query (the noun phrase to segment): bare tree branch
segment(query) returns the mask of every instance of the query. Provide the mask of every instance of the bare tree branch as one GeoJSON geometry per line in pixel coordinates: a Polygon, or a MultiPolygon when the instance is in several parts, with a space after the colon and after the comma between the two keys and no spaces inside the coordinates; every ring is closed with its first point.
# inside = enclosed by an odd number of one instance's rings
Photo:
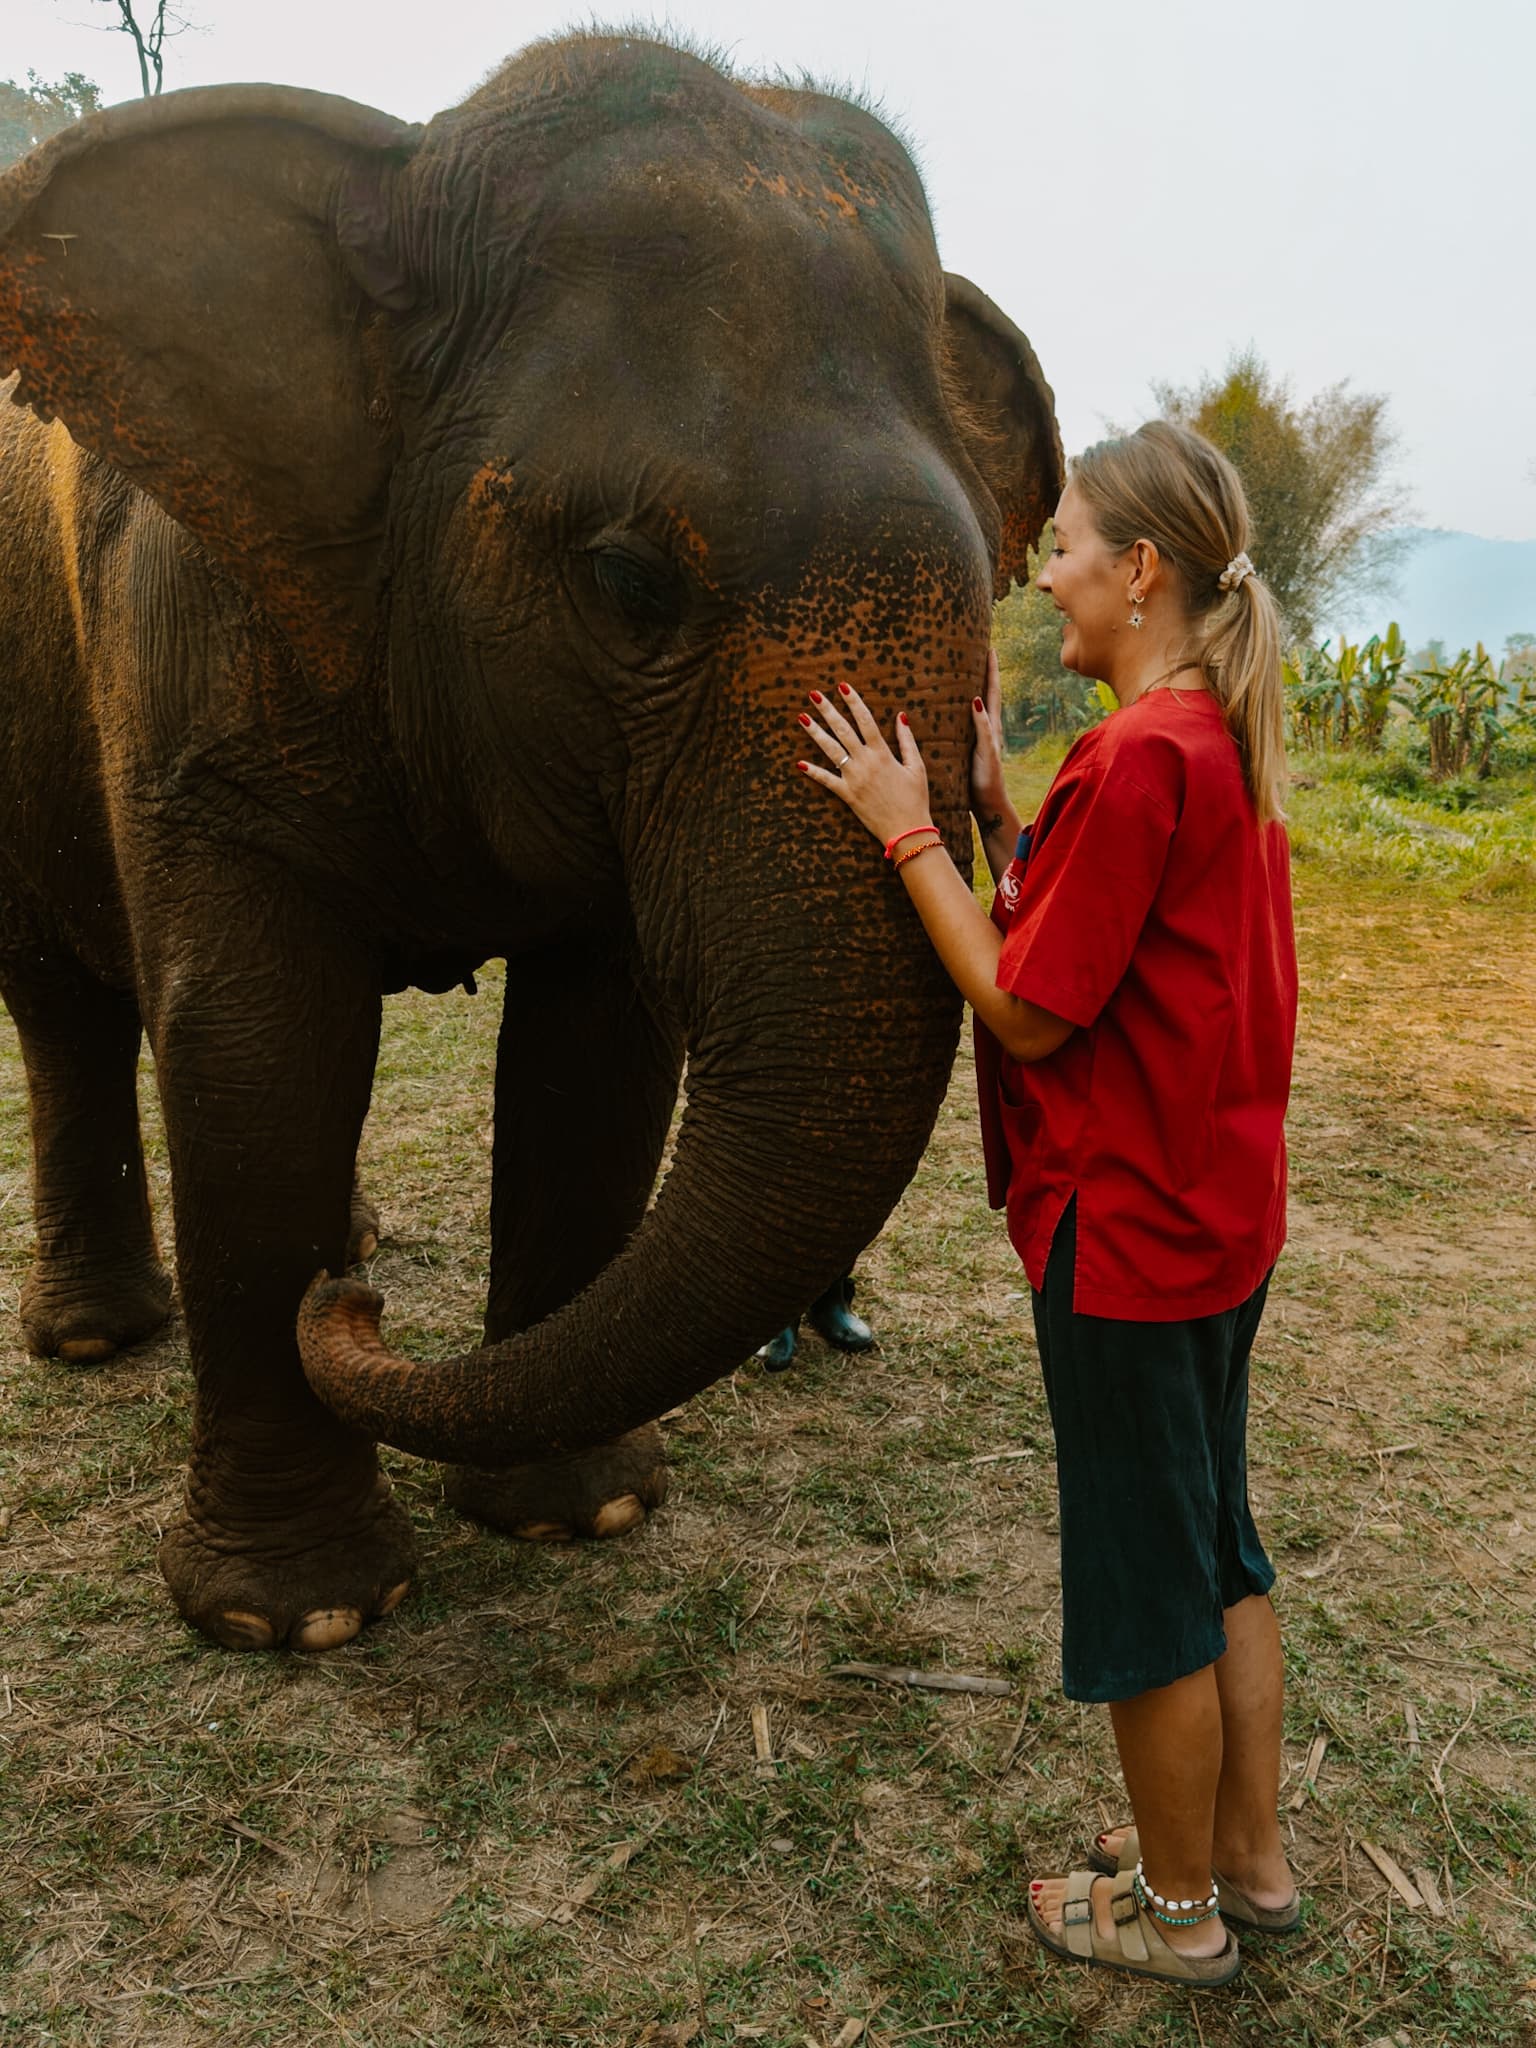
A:
{"type": "Polygon", "coordinates": [[[97,0],[97,4],[113,7],[118,16],[114,29],[131,37],[137,54],[143,97],[157,96],[164,88],[164,41],[188,30],[192,25],[183,15],[172,10],[168,0],[146,0],[146,7],[152,7],[141,24],[135,9],[135,0],[97,0]]]}

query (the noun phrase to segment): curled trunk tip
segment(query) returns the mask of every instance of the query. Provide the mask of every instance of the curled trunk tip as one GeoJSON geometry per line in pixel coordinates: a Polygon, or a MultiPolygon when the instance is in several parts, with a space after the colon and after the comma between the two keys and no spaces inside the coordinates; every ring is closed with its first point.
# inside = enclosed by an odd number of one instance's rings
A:
{"type": "Polygon", "coordinates": [[[297,1316],[297,1338],[305,1373],[318,1397],[335,1413],[350,1421],[348,1394],[369,1367],[399,1370],[398,1362],[388,1352],[379,1333],[384,1297],[365,1283],[344,1277],[335,1280],[325,1270],[315,1276],[302,1301],[297,1316]]]}

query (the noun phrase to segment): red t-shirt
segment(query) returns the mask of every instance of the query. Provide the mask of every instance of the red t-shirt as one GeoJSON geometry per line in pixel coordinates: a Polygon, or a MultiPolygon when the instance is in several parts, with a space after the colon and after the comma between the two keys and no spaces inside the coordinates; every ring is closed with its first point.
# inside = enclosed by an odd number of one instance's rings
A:
{"type": "Polygon", "coordinates": [[[1294,1043],[1297,985],[1286,831],[1279,823],[1259,827],[1219,705],[1208,694],[1155,689],[1076,740],[998,890],[992,916],[1005,933],[996,985],[1080,1026],[1048,1059],[1016,1063],[977,1025],[978,1074],[991,1206],[1007,1208],[1009,1233],[1035,1289],[1041,1288],[1052,1236],[1069,1198],[1077,1194],[1076,1311],[1121,1320],[1172,1321],[1219,1313],[1247,1299],[1273,1264],[1285,1238],[1286,1160],[1283,1132],[1294,1043]]]}

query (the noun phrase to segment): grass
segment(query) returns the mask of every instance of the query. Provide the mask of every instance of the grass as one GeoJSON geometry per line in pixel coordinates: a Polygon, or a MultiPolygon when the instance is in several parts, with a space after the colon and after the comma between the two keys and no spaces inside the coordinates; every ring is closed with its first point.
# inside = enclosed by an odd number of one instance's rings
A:
{"type": "MultiPolygon", "coordinates": [[[[638,1539],[572,1551],[513,1546],[456,1520],[429,1464],[389,1457],[426,1553],[419,1589],[392,1621],[328,1658],[236,1658],[183,1631],[153,1568],[184,1450],[188,1379],[180,1330],[94,1374],[37,1362],[1,1354],[0,2043],[182,2048],[182,2044],[671,2044],[849,2045],[855,2018],[874,2047],[1062,2048],[1359,2048],[1405,2029],[1414,2048],[1527,2048],[1536,2038],[1530,1845],[1536,1834],[1531,1642],[1536,1621],[1536,1277],[1529,1251],[1536,1150],[1536,908],[1453,865],[1407,874],[1376,846],[1377,827],[1332,772],[1295,796],[1303,1038],[1292,1119],[1294,1222],[1255,1360],[1254,1491],[1278,1567],[1288,1660],[1285,1813],[1309,1906],[1299,1939],[1250,1948],[1241,1984],[1206,2002],[1045,1964],[1022,1929],[1020,1885],[1122,1810],[1104,1718],[1059,1697],[1052,1462],[1020,1271],[983,1198],[965,1059],[920,1172],[860,1273],[880,1352],[845,1362],[807,1335],[795,1368],[774,1378],[751,1363],[667,1422],[673,1499],[638,1539]],[[1012,1680],[1009,1698],[890,1691],[829,1677],[848,1658],[976,1670],[1012,1680]],[[1362,1851],[1363,1840],[1434,1876],[1448,1913],[1408,1912],[1362,1851]],[[758,1762],[751,1709],[766,1709],[773,1761],[758,1762]],[[1329,1744],[1312,1790],[1303,1763],[1317,1734],[1329,1744]]],[[[365,1162],[388,1232],[376,1269],[394,1333],[441,1353],[474,1333],[485,1285],[490,1084],[500,971],[488,970],[479,995],[392,999],[365,1162]]],[[[19,1060],[0,1038],[0,1285],[12,1317],[30,1237],[19,1060]]],[[[1030,756],[1013,770],[1026,806],[1052,765],[1030,756]]]]}
{"type": "Polygon", "coordinates": [[[1473,775],[1435,784],[1401,738],[1378,757],[1310,752],[1296,757],[1301,784],[1292,795],[1293,846],[1298,859],[1343,861],[1356,872],[1391,880],[1445,884],[1478,896],[1515,897],[1536,905],[1536,762],[1522,762],[1482,780],[1473,775]]]}

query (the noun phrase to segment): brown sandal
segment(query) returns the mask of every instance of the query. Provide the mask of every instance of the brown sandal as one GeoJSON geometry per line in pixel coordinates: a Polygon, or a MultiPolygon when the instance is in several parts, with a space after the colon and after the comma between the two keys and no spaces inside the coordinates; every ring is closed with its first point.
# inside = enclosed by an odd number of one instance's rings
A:
{"type": "Polygon", "coordinates": [[[1135,1894],[1131,1871],[1113,1876],[1110,1905],[1115,1928],[1112,1940],[1099,1934],[1093,1911],[1092,1886],[1107,1873],[1084,1869],[1071,1873],[1063,1906],[1063,1927],[1059,1939],[1048,1927],[1031,1902],[1026,1902],[1026,1917],[1032,1935],[1043,1948],[1063,1959],[1194,1988],[1214,1988],[1230,1982],[1238,1973],[1241,1961],[1236,1938],[1228,1931],[1225,1950],[1212,1957],[1191,1956],[1171,1948],[1160,1935],[1155,1920],[1141,1908],[1135,1894]]]}
{"type": "MultiPolygon", "coordinates": [[[[1213,1875],[1220,1914],[1223,1919],[1248,1931],[1278,1936],[1295,1932],[1301,1924],[1299,1892],[1285,1907],[1273,1908],[1260,1905],[1233,1883],[1215,1871],[1213,1875]]],[[[1112,1877],[1134,1870],[1140,1855],[1139,1837],[1135,1825],[1129,1825],[1117,1859],[1096,1839],[1087,1851],[1086,1862],[1095,1873],[1112,1877]]]]}

